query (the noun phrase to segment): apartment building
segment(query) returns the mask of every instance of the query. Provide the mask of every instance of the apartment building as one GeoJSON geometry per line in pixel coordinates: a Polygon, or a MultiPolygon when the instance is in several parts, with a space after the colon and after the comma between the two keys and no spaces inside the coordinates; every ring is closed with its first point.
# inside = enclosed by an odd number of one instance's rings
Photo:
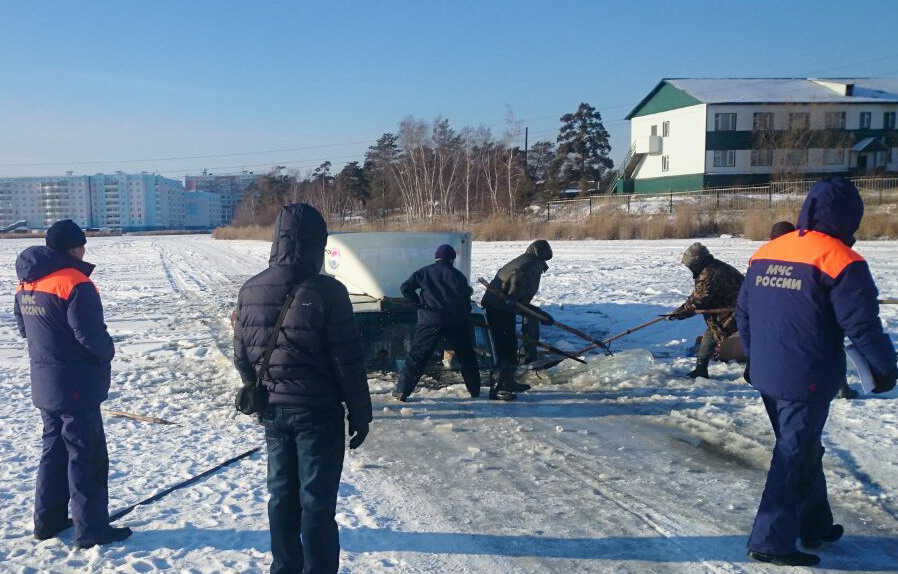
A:
{"type": "Polygon", "coordinates": [[[24,220],[28,228],[40,229],[49,227],[54,221],[69,218],[85,228],[111,227],[126,230],[143,230],[181,228],[185,225],[184,185],[179,181],[148,173],[132,174],[117,172],[112,174],[49,176],[6,178],[0,178],[0,228],[24,220]]]}

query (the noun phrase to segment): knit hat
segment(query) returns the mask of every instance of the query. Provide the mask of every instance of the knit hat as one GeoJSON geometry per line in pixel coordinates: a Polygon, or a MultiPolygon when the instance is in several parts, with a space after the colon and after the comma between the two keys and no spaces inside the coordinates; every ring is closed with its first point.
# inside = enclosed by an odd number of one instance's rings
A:
{"type": "Polygon", "coordinates": [[[706,247],[699,242],[691,244],[684,253],[681,261],[683,265],[691,269],[704,263],[713,258],[706,247]]]}
{"type": "Polygon", "coordinates": [[[58,221],[51,225],[46,234],[45,242],[48,247],[57,251],[66,251],[69,249],[85,245],[86,241],[86,236],[80,227],[70,219],[66,219],[58,221]]]}
{"type": "Polygon", "coordinates": [[[787,221],[781,221],[777,222],[771,227],[769,236],[771,240],[791,232],[795,230],[795,226],[791,222],[787,221]]]}
{"type": "Polygon", "coordinates": [[[434,256],[435,260],[452,260],[456,259],[456,251],[451,245],[447,244],[442,244],[437,248],[434,256]]]}

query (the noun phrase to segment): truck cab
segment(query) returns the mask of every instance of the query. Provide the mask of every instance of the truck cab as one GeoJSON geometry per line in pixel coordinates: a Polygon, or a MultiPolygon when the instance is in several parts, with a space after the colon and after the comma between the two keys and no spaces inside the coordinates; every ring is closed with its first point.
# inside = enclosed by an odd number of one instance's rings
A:
{"type": "MultiPolygon", "coordinates": [[[[416,270],[432,263],[435,250],[441,244],[451,244],[457,253],[455,265],[470,281],[471,257],[471,234],[462,232],[349,232],[329,234],[322,272],[334,277],[346,286],[353,306],[354,314],[364,345],[368,374],[397,372],[401,369],[417,324],[417,311],[413,304],[402,297],[400,286],[416,270]]],[[[478,363],[481,371],[493,368],[494,349],[483,311],[472,302],[471,313],[471,325],[478,363]]],[[[452,348],[444,340],[438,347],[426,372],[432,376],[439,377],[442,371],[459,369],[452,348]]]]}

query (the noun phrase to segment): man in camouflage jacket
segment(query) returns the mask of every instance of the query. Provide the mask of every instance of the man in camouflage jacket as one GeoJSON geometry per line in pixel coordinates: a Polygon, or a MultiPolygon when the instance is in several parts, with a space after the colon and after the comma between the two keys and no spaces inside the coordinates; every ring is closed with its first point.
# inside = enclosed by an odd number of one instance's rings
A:
{"type": "MultiPolygon", "coordinates": [[[[693,273],[695,285],[693,291],[683,304],[668,316],[669,320],[681,320],[694,316],[698,311],[711,309],[734,308],[744,278],[743,274],[728,264],[713,257],[705,246],[696,242],[685,251],[681,262],[693,273]]],[[[686,375],[692,378],[701,377],[708,378],[707,367],[716,346],[720,344],[737,331],[734,311],[724,313],[704,314],[707,329],[696,353],[697,367],[686,375]]]]}

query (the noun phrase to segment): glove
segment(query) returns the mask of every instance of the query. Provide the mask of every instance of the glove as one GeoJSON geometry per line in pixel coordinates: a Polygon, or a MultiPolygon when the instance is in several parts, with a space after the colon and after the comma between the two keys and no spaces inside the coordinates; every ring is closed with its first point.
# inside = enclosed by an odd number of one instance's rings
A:
{"type": "Polygon", "coordinates": [[[668,313],[667,318],[668,321],[682,321],[683,319],[687,319],[695,315],[695,312],[691,311],[675,311],[672,313],[668,313]]]}
{"type": "Polygon", "coordinates": [[[875,394],[879,394],[887,392],[895,388],[896,384],[896,379],[898,379],[898,372],[894,369],[886,373],[881,374],[877,373],[873,375],[874,381],[874,386],[872,392],[875,394]]]}
{"type": "Polygon", "coordinates": [[[507,298],[504,303],[508,310],[512,310],[516,309],[517,303],[517,299],[507,298]]]}
{"type": "Polygon", "coordinates": [[[349,423],[348,430],[350,437],[349,444],[349,448],[354,450],[355,449],[362,445],[369,432],[369,426],[367,422],[360,425],[356,425],[352,423],[349,423]]]}

